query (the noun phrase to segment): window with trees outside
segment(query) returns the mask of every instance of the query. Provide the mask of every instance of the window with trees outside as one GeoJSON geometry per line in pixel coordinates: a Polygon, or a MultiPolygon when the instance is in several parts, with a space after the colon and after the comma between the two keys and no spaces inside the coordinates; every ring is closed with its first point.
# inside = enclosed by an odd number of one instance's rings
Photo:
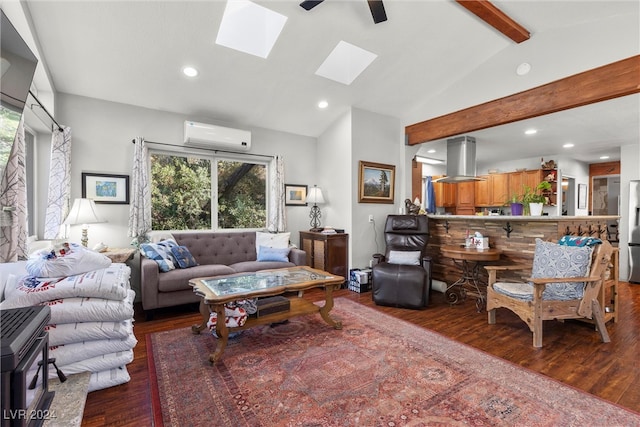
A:
{"type": "Polygon", "coordinates": [[[253,229],[266,227],[267,217],[267,186],[268,164],[259,162],[213,156],[154,152],[150,154],[151,173],[152,225],[154,230],[240,229],[253,229]]]}

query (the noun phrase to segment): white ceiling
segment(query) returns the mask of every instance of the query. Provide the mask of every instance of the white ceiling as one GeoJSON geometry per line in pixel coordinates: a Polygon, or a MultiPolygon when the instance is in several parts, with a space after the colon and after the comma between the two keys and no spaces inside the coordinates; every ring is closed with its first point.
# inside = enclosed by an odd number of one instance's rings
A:
{"type": "MultiPolygon", "coordinates": [[[[260,1],[256,2],[288,17],[283,31],[266,60],[214,44],[226,2],[222,1],[26,1],[34,35],[56,91],[184,114],[198,121],[209,119],[239,127],[254,126],[316,137],[322,134],[332,122],[353,107],[399,118],[404,126],[514,93],[640,53],[640,3],[636,1],[496,1],[492,2],[531,32],[531,39],[519,45],[513,42],[451,0],[385,0],[388,21],[374,25],[365,0],[327,0],[309,12],[301,8],[298,1],[260,1]],[[341,39],[378,55],[371,65],[349,86],[315,75],[318,68],[341,39]],[[183,77],[181,70],[186,64],[196,67],[200,73],[194,80],[183,77]],[[533,70],[525,76],[517,76],[514,69],[522,62],[530,62],[533,70]],[[330,103],[325,111],[315,107],[322,98],[330,103]]],[[[595,163],[603,153],[619,159],[619,147],[640,141],[640,95],[632,96],[470,134],[477,138],[477,161],[488,159],[505,160],[561,153],[563,142],[574,142],[576,159],[595,163]],[[521,131],[530,125],[540,129],[534,139],[526,139],[521,131]]],[[[423,144],[420,151],[439,143],[423,144]]]]}

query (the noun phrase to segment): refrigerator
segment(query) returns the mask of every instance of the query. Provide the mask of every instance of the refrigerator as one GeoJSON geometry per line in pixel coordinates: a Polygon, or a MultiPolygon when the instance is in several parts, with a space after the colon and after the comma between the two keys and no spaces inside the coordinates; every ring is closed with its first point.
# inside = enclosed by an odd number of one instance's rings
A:
{"type": "Polygon", "coordinates": [[[629,239],[628,243],[629,251],[629,261],[630,267],[629,282],[636,283],[640,283],[640,180],[631,180],[630,185],[629,210],[629,239]]]}

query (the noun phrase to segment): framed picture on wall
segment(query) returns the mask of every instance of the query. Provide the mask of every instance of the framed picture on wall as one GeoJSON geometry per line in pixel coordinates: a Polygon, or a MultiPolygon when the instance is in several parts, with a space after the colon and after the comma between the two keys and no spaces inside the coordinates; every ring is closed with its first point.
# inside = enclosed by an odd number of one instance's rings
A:
{"type": "Polygon", "coordinates": [[[359,161],[359,181],[358,202],[365,203],[385,203],[394,204],[395,171],[395,165],[390,165],[363,161],[359,161]]]}
{"type": "Polygon", "coordinates": [[[129,175],[119,175],[90,173],[82,172],[82,198],[86,198],[93,199],[95,203],[114,204],[129,204],[129,175]]]}
{"type": "Polygon", "coordinates": [[[585,184],[578,184],[578,209],[587,209],[587,185],[585,184]]]}
{"type": "Polygon", "coordinates": [[[307,206],[306,197],[307,199],[307,185],[285,184],[285,206],[307,206]]]}

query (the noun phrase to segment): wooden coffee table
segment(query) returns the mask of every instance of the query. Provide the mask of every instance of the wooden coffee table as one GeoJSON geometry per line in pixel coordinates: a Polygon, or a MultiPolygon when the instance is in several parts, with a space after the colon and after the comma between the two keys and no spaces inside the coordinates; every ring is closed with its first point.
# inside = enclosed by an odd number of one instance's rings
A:
{"type": "Polygon", "coordinates": [[[217,343],[214,353],[210,354],[209,361],[214,364],[220,360],[227,344],[229,333],[246,329],[259,325],[275,323],[297,316],[319,312],[323,320],[335,329],[342,329],[342,323],[334,320],[328,315],[333,306],[333,289],[339,289],[346,278],[333,275],[327,272],[304,266],[270,270],[251,273],[245,273],[209,278],[198,278],[190,280],[190,284],[197,295],[201,296],[200,311],[203,317],[201,324],[192,326],[192,333],[198,334],[207,328],[207,323],[212,312],[217,312],[216,333],[218,337],[217,343]],[[292,297],[287,296],[290,300],[290,310],[283,312],[274,313],[258,317],[249,317],[243,326],[229,328],[225,323],[225,303],[238,300],[261,297],[280,295],[288,292],[294,292],[292,297]],[[302,298],[303,291],[315,288],[325,288],[325,300],[324,305],[320,306],[302,298]]]}

